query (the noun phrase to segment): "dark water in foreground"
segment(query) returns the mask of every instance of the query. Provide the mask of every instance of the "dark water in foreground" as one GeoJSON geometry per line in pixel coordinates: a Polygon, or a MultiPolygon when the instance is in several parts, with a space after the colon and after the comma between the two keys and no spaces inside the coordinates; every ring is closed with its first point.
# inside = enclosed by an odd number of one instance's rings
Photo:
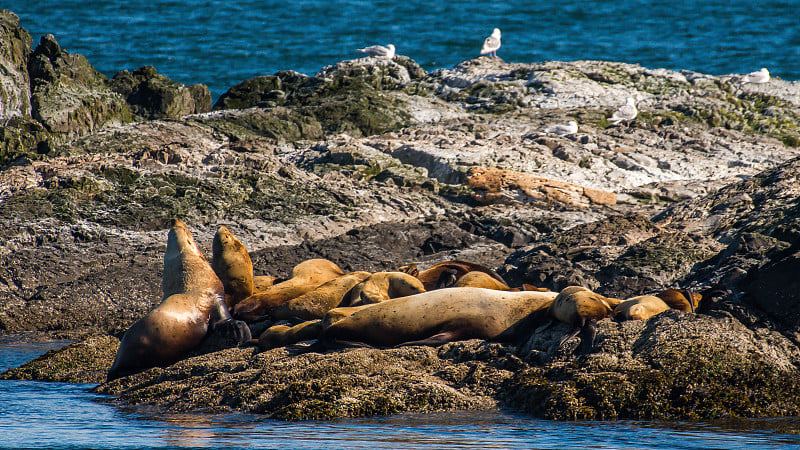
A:
{"type": "Polygon", "coordinates": [[[630,0],[588,2],[577,0],[506,1],[378,0],[310,0],[289,2],[272,0],[2,0],[0,8],[14,10],[37,45],[42,34],[53,33],[66,51],[84,54],[95,67],[109,77],[119,71],[149,65],[173,79],[186,84],[207,83],[215,100],[231,86],[246,79],[289,69],[312,74],[324,66],[360,56],[354,49],[375,44],[395,43],[399,54],[407,55],[428,70],[447,67],[478,55],[482,41],[496,27],[501,28],[503,45],[497,55],[508,61],[530,63],[551,60],[599,59],[641,64],[649,68],[688,69],[712,74],[745,73],[767,67],[774,76],[792,80],[800,79],[800,2],[793,0],[688,0],[677,2],[630,0]]]}
{"type": "MultiPolygon", "coordinates": [[[[800,435],[790,434],[792,430],[800,430],[800,419],[790,419],[730,422],[714,424],[658,423],[622,421],[610,422],[549,422],[504,412],[470,413],[416,414],[364,419],[300,423],[272,421],[251,415],[164,414],[116,407],[103,401],[106,397],[88,393],[92,385],[80,384],[0,381],[0,448],[158,448],[179,447],[238,448],[498,448],[675,449],[780,449],[800,446],[800,435]]],[[[26,362],[49,349],[58,347],[64,343],[20,344],[0,343],[0,371],[26,362]]]]}

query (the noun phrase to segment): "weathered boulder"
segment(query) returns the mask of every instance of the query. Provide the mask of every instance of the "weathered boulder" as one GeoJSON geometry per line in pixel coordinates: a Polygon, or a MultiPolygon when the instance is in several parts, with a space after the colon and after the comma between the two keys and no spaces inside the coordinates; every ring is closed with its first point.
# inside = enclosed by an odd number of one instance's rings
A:
{"type": "Polygon", "coordinates": [[[481,203],[488,204],[513,200],[520,200],[524,202],[537,202],[545,204],[561,204],[584,207],[590,204],[607,205],[612,205],[616,203],[616,197],[614,193],[575,185],[571,183],[548,179],[527,174],[503,169],[480,167],[472,167],[467,174],[466,184],[476,190],[474,198],[481,203]]]}
{"type": "Polygon", "coordinates": [[[162,74],[158,74],[155,68],[151,66],[145,66],[131,72],[124,70],[117,73],[107,82],[111,90],[122,95],[131,107],[133,113],[145,119],[176,118],[186,115],[206,112],[211,110],[211,95],[206,86],[201,84],[187,86],[171,80],[162,74]]]}
{"type": "Polygon", "coordinates": [[[31,50],[32,40],[28,32],[19,25],[19,18],[13,13],[4,9],[0,13],[0,122],[4,122],[14,116],[29,116],[31,112],[30,97],[30,82],[28,74],[27,65],[31,50]]]}
{"type": "Polygon", "coordinates": [[[42,36],[39,44],[31,55],[28,64],[31,87],[31,116],[41,123],[51,135],[53,141],[58,144],[99,130],[105,126],[122,124],[131,121],[131,111],[123,98],[109,89],[105,84],[106,77],[94,69],[83,55],[69,53],[61,49],[54,36],[50,34],[42,36]]]}

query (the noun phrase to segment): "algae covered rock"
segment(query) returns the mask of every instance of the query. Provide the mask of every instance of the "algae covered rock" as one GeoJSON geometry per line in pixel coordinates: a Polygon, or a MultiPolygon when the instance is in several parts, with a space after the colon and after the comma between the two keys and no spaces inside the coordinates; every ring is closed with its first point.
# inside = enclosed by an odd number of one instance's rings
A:
{"type": "Polygon", "coordinates": [[[50,351],[18,368],[12,368],[0,375],[0,379],[28,380],[75,383],[100,383],[105,381],[106,373],[112,364],[119,344],[119,339],[111,336],[102,335],[93,337],[68,345],[63,348],[50,351]]]}
{"type": "Polygon", "coordinates": [[[32,40],[28,32],[19,25],[19,17],[7,10],[1,10],[0,15],[0,122],[16,116],[29,116],[31,112],[30,97],[30,80],[28,75],[27,64],[31,51],[32,40]]]}
{"type": "Polygon", "coordinates": [[[131,120],[131,111],[123,98],[106,87],[105,76],[95,70],[83,55],[69,53],[61,49],[53,35],[43,35],[39,44],[31,55],[28,64],[31,83],[31,99],[32,117],[41,123],[51,135],[56,144],[97,131],[107,125],[127,123],[131,120]]]}
{"type": "MultiPolygon", "coordinates": [[[[710,316],[668,311],[645,321],[630,321],[617,324],[607,320],[600,322],[597,352],[577,360],[554,359],[544,365],[517,372],[505,387],[503,397],[508,404],[539,417],[564,420],[634,419],[691,420],[705,420],[736,417],[768,417],[796,415],[800,412],[800,400],[794,393],[798,387],[800,355],[796,346],[779,333],[765,329],[751,330],[729,315],[710,316]]],[[[549,352],[548,345],[540,345],[538,349],[549,352]]]]}
{"type": "Polygon", "coordinates": [[[211,108],[211,96],[206,86],[201,84],[187,86],[171,80],[162,74],[158,74],[155,68],[151,66],[145,66],[131,72],[125,70],[117,73],[107,82],[111,89],[123,96],[131,107],[134,114],[147,119],[168,118],[175,118],[190,114],[208,112],[211,108]]]}

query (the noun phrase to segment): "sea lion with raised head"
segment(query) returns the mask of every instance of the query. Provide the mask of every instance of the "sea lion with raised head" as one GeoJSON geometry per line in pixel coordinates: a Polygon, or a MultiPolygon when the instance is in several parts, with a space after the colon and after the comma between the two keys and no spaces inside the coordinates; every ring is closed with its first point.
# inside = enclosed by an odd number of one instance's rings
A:
{"type": "Polygon", "coordinates": [[[267,311],[267,315],[276,320],[295,318],[306,320],[320,319],[330,310],[337,307],[342,303],[349,292],[357,285],[370,277],[371,273],[360,271],[346,274],[325,283],[315,289],[274,308],[267,311]]]}
{"type": "Polygon", "coordinates": [[[561,338],[558,344],[560,348],[568,340],[580,333],[581,337],[580,349],[582,354],[588,354],[594,346],[596,335],[596,322],[609,316],[615,307],[620,304],[621,300],[603,296],[581,286],[570,286],[561,290],[550,306],[548,312],[552,318],[572,326],[573,330],[561,338]]]}
{"type": "Polygon", "coordinates": [[[289,301],[315,289],[325,283],[344,274],[342,270],[334,263],[325,259],[310,259],[295,266],[292,271],[292,275],[290,279],[273,285],[262,292],[256,293],[238,303],[234,308],[233,315],[243,320],[256,320],[266,315],[268,311],[289,301]]]}
{"type": "MultiPolygon", "coordinates": [[[[400,345],[440,345],[446,342],[476,338],[491,340],[503,340],[515,338],[531,314],[548,306],[558,294],[554,292],[508,292],[477,288],[461,287],[436,290],[394,299],[348,311],[347,315],[341,315],[325,324],[327,317],[323,319],[323,331],[320,338],[322,342],[333,346],[340,342],[358,342],[374,346],[390,347],[400,345]]],[[[338,308],[328,314],[338,314],[338,308]]]]}
{"type": "Polygon", "coordinates": [[[229,309],[233,307],[242,300],[252,295],[254,291],[253,266],[251,259],[244,245],[224,225],[219,227],[214,237],[212,245],[212,259],[211,266],[223,284],[226,296],[226,303],[229,309]]]}
{"type": "Polygon", "coordinates": [[[232,332],[238,344],[250,340],[249,330],[244,323],[233,320],[225,303],[225,293],[223,285],[196,244],[185,224],[177,219],[172,219],[164,260],[164,269],[162,282],[163,300],[158,306],[131,326],[123,336],[114,361],[108,375],[109,380],[141,371],[151,367],[169,365],[179,360],[200,344],[210,331],[222,330],[232,332]]]}
{"type": "Polygon", "coordinates": [[[421,281],[415,277],[402,272],[378,272],[371,275],[367,278],[353,287],[350,293],[348,306],[359,306],[374,303],[379,303],[394,298],[403,297],[420,293],[426,291],[421,281]]]}

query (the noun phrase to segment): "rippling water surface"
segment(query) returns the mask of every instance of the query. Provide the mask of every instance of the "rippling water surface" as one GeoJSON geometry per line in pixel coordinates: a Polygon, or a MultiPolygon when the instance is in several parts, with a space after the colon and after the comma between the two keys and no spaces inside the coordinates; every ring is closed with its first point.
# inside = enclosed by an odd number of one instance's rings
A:
{"type": "Polygon", "coordinates": [[[15,11],[37,44],[42,34],[53,33],[64,49],[85,55],[96,68],[110,77],[119,70],[151,65],[174,80],[189,84],[201,82],[207,84],[215,98],[242,80],[287,69],[313,74],[325,65],[360,56],[354,49],[368,45],[395,43],[399,54],[408,55],[427,69],[448,67],[477,55],[484,37],[496,26],[503,31],[503,46],[497,54],[508,61],[529,63],[550,60],[600,59],[636,63],[653,68],[688,69],[715,74],[750,72],[766,66],[774,75],[793,80],[800,79],[800,27],[796,25],[800,9],[797,1],[690,0],[679,2],[658,2],[639,0],[592,2],[572,0],[447,1],[425,0],[385,1],[345,1],[315,0],[292,2],[269,0],[91,0],[3,0],[0,7],[15,11]]]}
{"type": "MultiPolygon", "coordinates": [[[[541,448],[700,449],[782,449],[800,445],[800,436],[791,433],[800,430],[800,420],[794,419],[731,422],[714,424],[658,423],[621,421],[611,422],[549,422],[504,412],[420,414],[325,422],[278,422],[251,415],[167,414],[115,407],[108,403],[106,397],[89,393],[90,385],[82,384],[0,381],[0,448],[88,448],[245,447],[276,448],[541,448]]],[[[0,371],[19,365],[62,343],[37,344],[0,342],[0,371]]]]}

